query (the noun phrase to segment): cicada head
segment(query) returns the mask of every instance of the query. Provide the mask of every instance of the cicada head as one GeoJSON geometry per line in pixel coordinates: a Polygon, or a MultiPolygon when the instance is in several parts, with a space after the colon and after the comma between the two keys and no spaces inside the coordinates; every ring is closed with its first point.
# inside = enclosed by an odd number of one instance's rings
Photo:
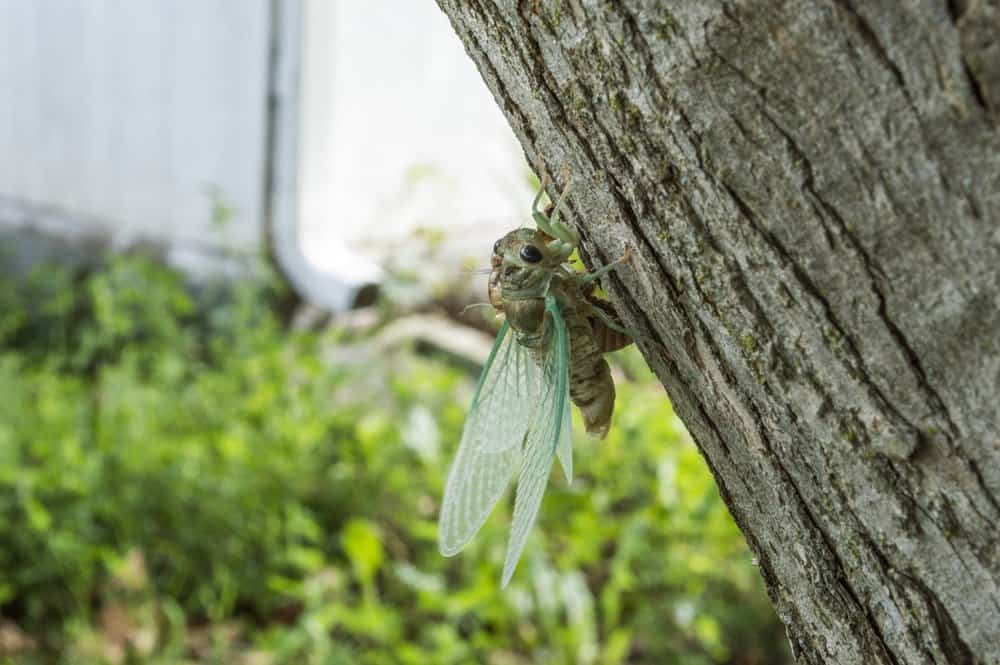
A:
{"type": "Polygon", "coordinates": [[[545,243],[546,236],[539,231],[521,228],[509,233],[495,243],[491,263],[492,270],[489,283],[491,303],[495,306],[502,306],[503,302],[513,299],[544,298],[548,291],[550,279],[561,263],[561,258],[552,255],[545,243]]]}
{"type": "Polygon", "coordinates": [[[539,330],[544,318],[544,301],[554,271],[559,267],[561,259],[551,253],[545,242],[546,238],[540,231],[522,228],[509,233],[495,243],[491,261],[492,269],[489,280],[489,302],[498,310],[504,312],[511,325],[523,332],[539,330]]]}

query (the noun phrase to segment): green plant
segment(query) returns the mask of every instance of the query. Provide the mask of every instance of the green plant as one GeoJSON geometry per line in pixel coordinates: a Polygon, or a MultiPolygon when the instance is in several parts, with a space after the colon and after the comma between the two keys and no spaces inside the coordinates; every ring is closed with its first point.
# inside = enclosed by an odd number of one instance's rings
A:
{"type": "MultiPolygon", "coordinates": [[[[554,476],[519,572],[504,593],[497,588],[511,510],[505,502],[461,556],[445,560],[436,551],[436,521],[447,462],[453,454],[476,378],[464,368],[410,349],[368,355],[369,363],[330,362],[331,352],[351,343],[363,357],[368,340],[334,330],[318,333],[289,332],[272,313],[281,291],[265,278],[194,299],[177,275],[142,257],[118,257],[91,275],[70,275],[48,267],[26,284],[0,283],[0,551],[0,630],[18,630],[28,645],[3,657],[20,663],[174,663],[179,661],[302,663],[774,663],[784,658],[782,633],[740,536],[715,491],[711,476],[655,380],[647,376],[621,383],[615,424],[605,442],[587,439],[577,423],[573,486],[554,476]]],[[[634,350],[624,358],[634,376],[642,365],[634,350]]]]}

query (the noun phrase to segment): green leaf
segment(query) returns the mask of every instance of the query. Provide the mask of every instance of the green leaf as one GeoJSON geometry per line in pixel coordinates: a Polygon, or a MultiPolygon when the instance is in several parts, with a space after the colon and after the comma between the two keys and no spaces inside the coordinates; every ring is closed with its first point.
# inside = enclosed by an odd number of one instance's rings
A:
{"type": "Polygon", "coordinates": [[[52,524],[52,517],[50,513],[43,504],[33,497],[29,496],[24,499],[22,504],[28,519],[28,523],[33,530],[40,532],[45,532],[49,530],[52,524]]]}
{"type": "Polygon", "coordinates": [[[364,584],[370,584],[374,576],[382,564],[384,554],[377,525],[367,520],[359,519],[353,519],[345,525],[341,537],[341,543],[358,579],[364,584]]]}
{"type": "Polygon", "coordinates": [[[632,641],[632,630],[625,628],[615,628],[607,638],[605,644],[601,657],[601,661],[602,665],[619,665],[625,662],[630,650],[632,641]]]}

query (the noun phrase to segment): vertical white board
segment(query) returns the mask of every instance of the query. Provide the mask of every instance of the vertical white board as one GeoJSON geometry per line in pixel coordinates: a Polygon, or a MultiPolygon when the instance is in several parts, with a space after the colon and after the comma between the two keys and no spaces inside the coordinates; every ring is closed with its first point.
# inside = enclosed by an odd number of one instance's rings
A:
{"type": "Polygon", "coordinates": [[[0,211],[23,210],[26,216],[64,225],[64,231],[94,234],[109,232],[119,243],[144,238],[194,252],[216,249],[257,252],[262,241],[270,21],[268,0],[0,0],[0,195],[0,211]],[[232,209],[230,222],[221,228],[212,222],[213,198],[232,209]]]}
{"type": "Polygon", "coordinates": [[[433,1],[371,0],[308,0],[305,7],[300,159],[300,223],[305,255],[324,270],[337,271],[354,255],[378,261],[410,239],[416,229],[443,230],[457,265],[466,255],[487,262],[495,238],[531,219],[528,210],[533,195],[523,152],[485,83],[444,14],[433,1]]]}

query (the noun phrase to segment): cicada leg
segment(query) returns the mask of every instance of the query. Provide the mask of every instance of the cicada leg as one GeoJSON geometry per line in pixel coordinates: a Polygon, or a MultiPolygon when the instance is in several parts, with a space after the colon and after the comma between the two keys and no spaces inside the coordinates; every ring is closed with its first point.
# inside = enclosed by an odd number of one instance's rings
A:
{"type": "Polygon", "coordinates": [[[634,339],[635,336],[634,331],[629,330],[599,307],[594,306],[591,310],[591,313],[601,321],[609,328],[634,339]]]}
{"type": "Polygon", "coordinates": [[[618,259],[594,271],[582,275],[580,278],[584,283],[592,282],[602,277],[607,274],[623,262],[630,260],[632,253],[631,247],[627,246],[623,255],[618,259]]]}
{"type": "Polygon", "coordinates": [[[538,229],[555,239],[547,245],[548,249],[563,260],[569,257],[579,244],[579,237],[575,229],[560,220],[570,187],[570,183],[568,177],[565,185],[549,216],[539,210],[538,206],[543,192],[548,180],[547,176],[543,176],[541,187],[532,204],[532,216],[538,229]]]}

